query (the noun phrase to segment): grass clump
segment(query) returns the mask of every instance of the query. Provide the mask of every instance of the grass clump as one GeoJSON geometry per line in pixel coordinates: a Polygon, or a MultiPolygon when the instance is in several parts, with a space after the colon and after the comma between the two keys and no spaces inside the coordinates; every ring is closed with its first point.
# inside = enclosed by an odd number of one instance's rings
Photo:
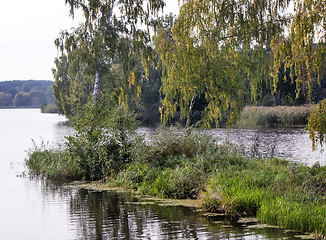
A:
{"type": "Polygon", "coordinates": [[[326,220],[325,194],[326,186],[324,182],[326,177],[325,171],[326,167],[322,167],[317,164],[312,167],[282,161],[276,159],[265,160],[259,159],[253,160],[243,169],[236,168],[225,169],[216,174],[211,176],[207,183],[207,187],[203,194],[203,207],[210,211],[219,212],[226,212],[235,217],[244,216],[256,216],[263,222],[300,231],[313,233],[325,236],[326,231],[325,218],[326,220]],[[322,190],[320,186],[324,186],[322,190]]]}
{"type": "Polygon", "coordinates": [[[303,126],[307,125],[309,116],[314,109],[313,105],[306,105],[304,106],[276,106],[272,107],[256,106],[246,106],[241,114],[240,119],[237,123],[237,127],[244,127],[244,128],[261,126],[264,127],[271,127],[280,126],[284,127],[303,126]]]}
{"type": "Polygon", "coordinates": [[[127,167],[114,177],[114,183],[119,186],[128,186],[134,188],[139,193],[144,194],[148,194],[161,197],[180,198],[197,198],[200,192],[204,188],[208,173],[215,169],[221,159],[214,157],[217,153],[218,149],[214,138],[209,135],[204,135],[189,129],[187,130],[175,127],[167,128],[162,127],[155,132],[148,141],[142,141],[135,145],[133,152],[134,160],[127,167]]]}
{"type": "Polygon", "coordinates": [[[34,142],[34,147],[29,150],[27,158],[25,164],[29,170],[31,174],[36,175],[43,175],[48,178],[55,179],[59,179],[63,178],[72,180],[80,178],[80,171],[78,166],[76,162],[70,156],[69,152],[64,149],[59,149],[48,145],[43,142],[39,148],[34,142]]]}

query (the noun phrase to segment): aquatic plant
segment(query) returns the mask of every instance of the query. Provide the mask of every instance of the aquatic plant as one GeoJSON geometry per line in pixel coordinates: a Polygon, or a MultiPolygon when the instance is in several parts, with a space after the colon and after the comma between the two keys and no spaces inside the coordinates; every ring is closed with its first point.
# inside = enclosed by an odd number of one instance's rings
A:
{"type": "Polygon", "coordinates": [[[275,158],[270,160],[250,159],[245,168],[235,168],[232,166],[228,169],[221,169],[217,174],[211,175],[207,183],[206,190],[202,193],[203,204],[203,208],[215,212],[224,212],[236,217],[241,216],[257,216],[260,221],[271,224],[301,231],[305,231],[325,236],[326,225],[325,224],[326,211],[325,204],[325,192],[326,186],[324,182],[326,168],[317,164],[311,167],[299,164],[290,163],[286,161],[275,158]]]}
{"type": "Polygon", "coordinates": [[[267,127],[278,126],[303,126],[308,124],[308,119],[311,113],[314,109],[314,105],[306,105],[302,106],[276,106],[272,107],[254,106],[246,106],[243,111],[237,124],[238,127],[250,127],[263,126],[267,127]]]}
{"type": "Polygon", "coordinates": [[[30,174],[37,175],[42,175],[48,178],[55,179],[60,179],[62,178],[74,180],[75,179],[79,179],[81,176],[79,167],[74,159],[70,157],[69,152],[64,149],[49,145],[48,143],[42,142],[40,146],[37,146],[34,141],[33,147],[29,149],[25,163],[26,166],[29,170],[30,174]]]}
{"type": "Polygon", "coordinates": [[[25,163],[32,173],[41,174],[52,178],[57,177],[64,177],[72,179],[107,179],[111,185],[127,187],[140,194],[147,194],[165,198],[201,198],[203,209],[214,212],[222,212],[237,218],[241,216],[257,216],[262,222],[303,231],[313,232],[317,235],[325,235],[325,227],[326,167],[319,164],[310,167],[302,164],[297,164],[276,158],[266,159],[245,156],[231,145],[217,145],[212,137],[204,132],[200,132],[193,129],[183,130],[174,127],[160,129],[145,141],[142,137],[132,139],[125,152],[121,151],[121,145],[109,141],[89,146],[79,139],[66,149],[58,149],[45,146],[34,147],[25,163]]]}

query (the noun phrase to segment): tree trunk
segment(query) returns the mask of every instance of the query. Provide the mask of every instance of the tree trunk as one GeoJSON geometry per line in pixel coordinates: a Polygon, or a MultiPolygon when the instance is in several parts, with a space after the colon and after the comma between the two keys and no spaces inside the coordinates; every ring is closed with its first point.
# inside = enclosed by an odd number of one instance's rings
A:
{"type": "MultiPolygon", "coordinates": [[[[99,75],[99,69],[97,69],[95,77],[94,87],[93,96],[93,106],[95,105],[97,98],[98,91],[99,75]]],[[[111,24],[111,19],[115,2],[115,0],[113,0],[112,3],[111,10],[107,18],[107,26],[105,26],[105,32],[108,26],[111,24]]],[[[103,45],[101,51],[101,56],[99,60],[99,68],[102,62],[103,62],[104,54],[105,45],[103,41],[103,45]]]]}
{"type": "Polygon", "coordinates": [[[93,96],[93,105],[95,105],[98,92],[99,75],[98,71],[97,70],[95,77],[94,87],[93,96]]]}
{"type": "Polygon", "coordinates": [[[186,127],[190,127],[193,123],[193,121],[194,107],[197,97],[198,96],[194,96],[191,100],[189,108],[189,113],[186,123],[186,127]]]}
{"type": "Polygon", "coordinates": [[[279,92],[275,92],[274,97],[274,102],[275,106],[279,106],[280,104],[280,93],[279,92]]]}

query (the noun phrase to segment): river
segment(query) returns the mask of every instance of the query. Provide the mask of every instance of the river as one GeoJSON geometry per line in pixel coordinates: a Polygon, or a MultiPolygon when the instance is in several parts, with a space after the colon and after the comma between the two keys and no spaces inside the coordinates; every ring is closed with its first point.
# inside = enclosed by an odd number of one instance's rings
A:
{"type": "MultiPolygon", "coordinates": [[[[163,202],[150,200],[150,202],[138,198],[129,193],[124,193],[113,191],[101,192],[83,189],[70,184],[53,184],[40,179],[32,179],[25,175],[24,159],[27,151],[33,145],[32,138],[38,145],[43,141],[62,145],[65,136],[71,134],[72,130],[65,125],[66,118],[53,114],[41,114],[38,109],[0,109],[0,189],[1,193],[0,202],[0,239],[21,239],[25,240],[52,239],[170,239],[278,239],[287,237],[293,239],[297,233],[260,225],[253,219],[244,219],[240,222],[236,223],[222,217],[209,215],[195,211],[191,208],[166,206],[163,202]]],[[[225,135],[225,130],[214,130],[213,133],[220,137],[222,142],[231,135],[225,135]]],[[[246,130],[241,135],[257,139],[258,132],[246,130]]],[[[308,134],[300,129],[297,135],[299,139],[308,134]]],[[[230,132],[239,138],[240,134],[239,129],[230,132]]],[[[296,141],[286,138],[285,147],[288,147],[290,141],[296,141]]],[[[298,159],[304,162],[313,163],[309,160],[298,159]]],[[[283,138],[276,135],[275,141],[283,138]]],[[[277,144],[275,150],[282,148],[277,144]]],[[[139,131],[148,132],[144,128],[139,131]]],[[[257,141],[253,141],[258,147],[257,141]]],[[[240,139],[242,143],[246,140],[240,139]]],[[[304,150],[299,146],[300,151],[304,150]]]]}

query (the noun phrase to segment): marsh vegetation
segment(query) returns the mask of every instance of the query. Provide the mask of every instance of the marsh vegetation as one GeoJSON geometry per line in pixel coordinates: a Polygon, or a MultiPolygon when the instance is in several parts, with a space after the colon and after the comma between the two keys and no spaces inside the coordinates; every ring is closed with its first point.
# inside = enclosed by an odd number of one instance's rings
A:
{"type": "Polygon", "coordinates": [[[193,129],[171,128],[160,128],[146,139],[142,136],[130,134],[121,142],[100,141],[96,144],[91,145],[76,139],[69,139],[66,147],[61,149],[44,146],[33,148],[26,161],[27,166],[32,174],[40,174],[49,178],[67,178],[71,180],[100,180],[111,186],[126,187],[139,194],[156,196],[162,198],[183,198],[200,199],[203,210],[211,212],[224,213],[235,219],[244,216],[256,216],[261,222],[315,234],[319,236],[325,236],[325,213],[326,167],[316,164],[310,167],[305,165],[275,158],[265,158],[248,156],[232,145],[218,145],[215,138],[207,133],[193,129]]]}

